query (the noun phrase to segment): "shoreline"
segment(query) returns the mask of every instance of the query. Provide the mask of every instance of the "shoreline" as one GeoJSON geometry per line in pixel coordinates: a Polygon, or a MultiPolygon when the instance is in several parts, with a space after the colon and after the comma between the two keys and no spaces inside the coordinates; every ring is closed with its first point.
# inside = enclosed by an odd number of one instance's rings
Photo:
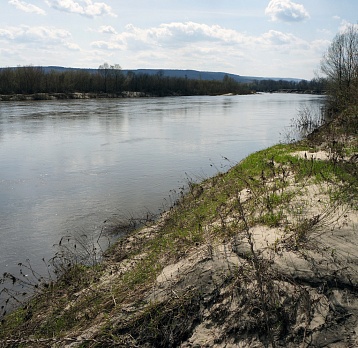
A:
{"type": "MultiPolygon", "coordinates": [[[[175,94],[161,95],[161,96],[150,93],[134,91],[123,91],[119,93],[96,93],[82,92],[60,93],[44,93],[22,94],[10,94],[8,95],[0,94],[0,102],[21,101],[61,100],[96,99],[103,99],[110,98],[108,99],[125,98],[142,98],[165,97],[176,97],[193,96],[195,95],[179,94],[175,94]]],[[[264,93],[269,94],[274,94],[278,93],[287,94],[297,94],[320,95],[326,95],[323,93],[318,93],[314,91],[282,90],[277,91],[265,92],[257,92],[251,91],[250,93],[242,94],[229,93],[221,94],[209,95],[212,96],[228,96],[245,95],[260,94],[264,93]]]]}
{"type": "Polygon", "coordinates": [[[51,100],[58,100],[81,99],[93,99],[116,98],[137,98],[152,97],[154,95],[143,92],[136,92],[124,91],[120,93],[83,93],[79,92],[67,93],[44,93],[24,94],[20,94],[0,95],[0,101],[28,101],[51,100]]]}

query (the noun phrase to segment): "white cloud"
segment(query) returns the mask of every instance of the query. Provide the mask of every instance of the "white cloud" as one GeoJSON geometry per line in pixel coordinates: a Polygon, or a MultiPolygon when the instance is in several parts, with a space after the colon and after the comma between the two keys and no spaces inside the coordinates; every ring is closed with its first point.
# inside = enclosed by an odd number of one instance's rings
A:
{"type": "Polygon", "coordinates": [[[72,35],[67,30],[48,27],[43,26],[39,26],[37,27],[25,27],[24,34],[27,37],[32,37],[36,40],[57,41],[66,38],[70,37],[72,35]]]}
{"type": "Polygon", "coordinates": [[[256,36],[251,35],[217,25],[209,25],[191,22],[181,23],[175,22],[162,24],[156,27],[140,28],[129,24],[123,32],[110,35],[107,40],[91,42],[92,49],[102,52],[104,56],[111,54],[117,55],[116,51],[127,51],[131,59],[130,63],[132,67],[148,67],[159,66],[164,69],[173,67],[185,69],[189,67],[201,70],[212,70],[216,66],[223,70],[234,71],[239,66],[246,66],[256,72],[259,66],[264,73],[266,69],[272,69],[272,59],[277,56],[285,62],[292,61],[292,57],[296,57],[296,60],[309,58],[319,61],[320,57],[316,53],[321,50],[326,42],[310,42],[292,34],[274,30],[269,31],[256,36]],[[262,62],[261,57],[265,57],[262,62]]]}
{"type": "Polygon", "coordinates": [[[63,45],[69,49],[70,50],[75,51],[79,51],[81,50],[80,46],[74,43],[68,42],[63,42],[63,45]]]}
{"type": "Polygon", "coordinates": [[[265,12],[266,15],[270,16],[272,21],[296,22],[302,21],[309,18],[309,14],[303,5],[293,2],[289,0],[271,0],[266,9],[265,12]]]}
{"type": "Polygon", "coordinates": [[[84,52],[77,44],[73,42],[71,33],[67,30],[60,28],[45,26],[28,26],[23,25],[16,27],[14,26],[0,27],[0,55],[9,62],[7,66],[22,65],[27,65],[31,64],[38,65],[72,65],[69,63],[64,63],[64,58],[74,60],[84,52]],[[10,48],[5,50],[1,48],[2,47],[10,48]]]}
{"type": "Polygon", "coordinates": [[[266,44],[281,45],[287,45],[291,43],[294,39],[294,37],[290,34],[286,34],[278,31],[272,30],[262,35],[262,37],[266,44]]]}
{"type": "Polygon", "coordinates": [[[19,27],[8,27],[4,29],[0,27],[0,38],[6,39],[8,41],[13,41],[27,44],[36,43],[50,44],[51,45],[55,44],[64,43],[66,38],[67,39],[71,37],[71,33],[66,30],[43,26],[30,27],[23,25],[19,27]]]}
{"type": "Polygon", "coordinates": [[[94,2],[91,0],[46,0],[47,4],[51,7],[58,10],[66,12],[79,14],[85,16],[91,17],[108,15],[116,17],[111,7],[103,2],[94,2]]]}
{"type": "Polygon", "coordinates": [[[101,49],[110,50],[124,50],[126,49],[126,45],[115,42],[99,41],[95,41],[91,43],[91,45],[92,47],[101,49]]]}
{"type": "Polygon", "coordinates": [[[92,1],[87,0],[87,4],[85,7],[84,6],[86,15],[91,16],[98,16],[107,15],[107,14],[115,17],[116,16],[113,12],[111,7],[108,5],[104,3],[97,3],[99,2],[93,3],[92,2],[92,1]]]}
{"type": "Polygon", "coordinates": [[[169,34],[169,38],[175,37],[189,42],[206,40],[211,41],[220,41],[230,43],[241,43],[245,37],[240,33],[234,30],[224,28],[218,25],[210,25],[202,24],[191,22],[187,22],[185,23],[178,23],[162,24],[160,30],[159,36],[165,36],[169,34]]]}
{"type": "Polygon", "coordinates": [[[294,34],[279,32],[281,31],[270,30],[257,39],[257,43],[270,46],[285,46],[285,48],[298,49],[309,49],[309,43],[293,35],[294,34]]]}
{"type": "Polygon", "coordinates": [[[27,3],[23,1],[17,0],[9,0],[8,3],[15,6],[18,9],[22,11],[24,11],[28,13],[33,13],[43,15],[47,14],[45,12],[45,11],[38,7],[32,4],[27,3]]]}
{"type": "Polygon", "coordinates": [[[67,12],[71,12],[75,13],[84,14],[84,10],[82,6],[78,3],[72,0],[48,0],[50,1],[46,1],[49,6],[59,10],[67,12]]]}
{"type": "MultiPolygon", "coordinates": [[[[245,47],[254,57],[257,61],[261,60],[257,57],[266,57],[268,63],[274,57],[282,56],[280,59],[286,60],[288,62],[292,60],[292,56],[304,58],[303,57],[315,54],[312,46],[312,42],[307,41],[290,33],[286,33],[274,30],[270,30],[252,39],[253,41],[251,47],[245,47]]],[[[261,63],[266,65],[266,61],[261,63]]]]}
{"type": "Polygon", "coordinates": [[[111,35],[108,41],[95,41],[91,43],[91,47],[107,50],[134,50],[138,51],[155,50],[161,49],[166,50],[188,50],[192,49],[196,52],[214,51],[220,55],[224,51],[234,51],[241,55],[243,50],[255,49],[259,50],[264,49],[276,49],[281,46],[284,50],[296,50],[300,49],[305,50],[309,49],[310,44],[306,41],[289,33],[284,33],[279,31],[271,30],[259,36],[254,37],[231,29],[227,29],[217,25],[210,26],[205,24],[190,22],[183,23],[173,22],[154,27],[142,29],[129,24],[124,32],[111,35]]]}
{"type": "Polygon", "coordinates": [[[115,55],[118,50],[131,52],[131,64],[134,66],[149,67],[155,65],[164,68],[170,68],[174,67],[184,69],[190,67],[199,69],[210,70],[213,65],[223,67],[220,69],[232,69],[240,61],[250,59],[245,51],[245,45],[250,46],[254,42],[253,38],[249,36],[234,30],[224,28],[218,25],[209,25],[191,22],[181,23],[177,22],[162,24],[156,27],[144,28],[140,28],[130,24],[126,26],[125,31],[120,33],[111,35],[108,40],[99,41],[95,41],[91,43],[92,48],[98,51],[103,51],[105,55],[111,54],[111,51],[115,55]]]}
{"type": "Polygon", "coordinates": [[[101,33],[110,34],[117,34],[116,30],[111,26],[107,25],[109,26],[102,26],[99,28],[99,32],[101,33]]]}
{"type": "Polygon", "coordinates": [[[319,61],[322,51],[327,45],[327,41],[307,41],[300,37],[288,32],[273,30],[254,35],[223,27],[219,25],[210,25],[193,22],[172,22],[150,27],[139,27],[129,24],[122,32],[118,32],[110,25],[100,26],[93,32],[106,34],[101,36],[102,41],[93,41],[89,43],[81,41],[81,47],[73,41],[71,33],[64,29],[47,26],[36,26],[0,27],[0,40],[4,47],[18,47],[18,60],[27,61],[28,57],[37,56],[40,63],[51,61],[51,64],[61,64],[63,57],[71,56],[73,61],[85,65],[91,64],[97,66],[104,61],[116,61],[123,56],[119,51],[126,51],[125,56],[132,57],[126,61],[119,62],[127,68],[144,67],[159,67],[163,69],[174,68],[182,69],[191,68],[201,70],[214,70],[220,66],[220,70],[230,72],[239,69],[240,73],[244,75],[243,66],[248,74],[267,75],[273,71],[273,60],[277,58],[288,64],[287,69],[295,69],[289,62],[302,60],[319,61]]]}
{"type": "MultiPolygon", "coordinates": [[[[196,42],[215,42],[225,44],[237,45],[249,41],[249,37],[235,30],[224,28],[218,25],[209,25],[191,22],[182,23],[176,22],[163,24],[157,27],[148,28],[144,29],[136,27],[131,24],[126,26],[126,31],[112,36],[110,41],[96,41],[91,44],[96,47],[111,49],[143,49],[157,47],[163,47],[170,48],[181,47],[187,45],[191,45],[196,42]]],[[[106,32],[111,31],[107,27],[106,32]]]]}
{"type": "Polygon", "coordinates": [[[1,38],[11,40],[15,37],[14,36],[13,30],[9,29],[0,29],[0,40],[1,38]]]}

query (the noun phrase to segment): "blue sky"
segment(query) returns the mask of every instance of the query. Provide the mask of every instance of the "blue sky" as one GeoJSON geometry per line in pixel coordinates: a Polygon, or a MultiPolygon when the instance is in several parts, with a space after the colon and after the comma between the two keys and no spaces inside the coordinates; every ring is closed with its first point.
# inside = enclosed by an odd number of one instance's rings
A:
{"type": "Polygon", "coordinates": [[[358,20],[358,0],[184,0],[50,0],[0,0],[0,66],[35,65],[57,65],[71,67],[95,68],[107,61],[111,65],[118,64],[124,69],[150,68],[155,69],[191,69],[207,71],[219,71],[242,75],[312,79],[318,71],[321,58],[334,36],[349,24],[356,24],[358,20]]]}

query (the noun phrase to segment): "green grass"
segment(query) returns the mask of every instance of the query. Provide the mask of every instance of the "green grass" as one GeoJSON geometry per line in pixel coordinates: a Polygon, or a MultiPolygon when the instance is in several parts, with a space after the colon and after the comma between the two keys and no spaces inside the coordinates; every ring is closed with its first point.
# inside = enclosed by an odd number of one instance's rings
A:
{"type": "Polygon", "coordinates": [[[272,228],[273,227],[279,227],[280,225],[284,215],[282,211],[279,211],[275,213],[273,212],[269,212],[263,215],[258,221],[259,222],[272,228]]]}

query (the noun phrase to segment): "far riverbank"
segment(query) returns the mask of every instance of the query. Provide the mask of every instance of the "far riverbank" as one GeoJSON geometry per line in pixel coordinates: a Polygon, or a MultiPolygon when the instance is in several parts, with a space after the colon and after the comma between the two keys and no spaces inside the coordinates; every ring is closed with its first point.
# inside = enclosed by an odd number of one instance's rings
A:
{"type": "MultiPolygon", "coordinates": [[[[64,93],[44,93],[22,94],[0,94],[0,101],[28,101],[51,100],[67,100],[90,99],[103,99],[110,98],[108,99],[119,98],[139,98],[162,97],[174,97],[195,96],[197,95],[189,95],[178,93],[169,93],[165,95],[158,95],[154,93],[150,93],[137,91],[123,91],[118,93],[84,93],[80,92],[64,93]]],[[[270,91],[269,93],[301,94],[314,95],[323,95],[326,93],[319,93],[313,90],[307,90],[303,91],[299,90],[289,90],[285,89],[285,90],[270,91]]],[[[262,92],[251,91],[250,93],[241,94],[229,93],[221,94],[217,94],[217,96],[229,96],[240,95],[261,94],[262,92]]]]}
{"type": "Polygon", "coordinates": [[[149,93],[141,92],[124,91],[119,93],[82,93],[78,92],[68,93],[45,93],[23,94],[18,94],[0,95],[0,101],[20,101],[43,100],[55,100],[78,99],[87,99],[110,98],[129,98],[150,97],[154,97],[154,95],[149,93]]]}

